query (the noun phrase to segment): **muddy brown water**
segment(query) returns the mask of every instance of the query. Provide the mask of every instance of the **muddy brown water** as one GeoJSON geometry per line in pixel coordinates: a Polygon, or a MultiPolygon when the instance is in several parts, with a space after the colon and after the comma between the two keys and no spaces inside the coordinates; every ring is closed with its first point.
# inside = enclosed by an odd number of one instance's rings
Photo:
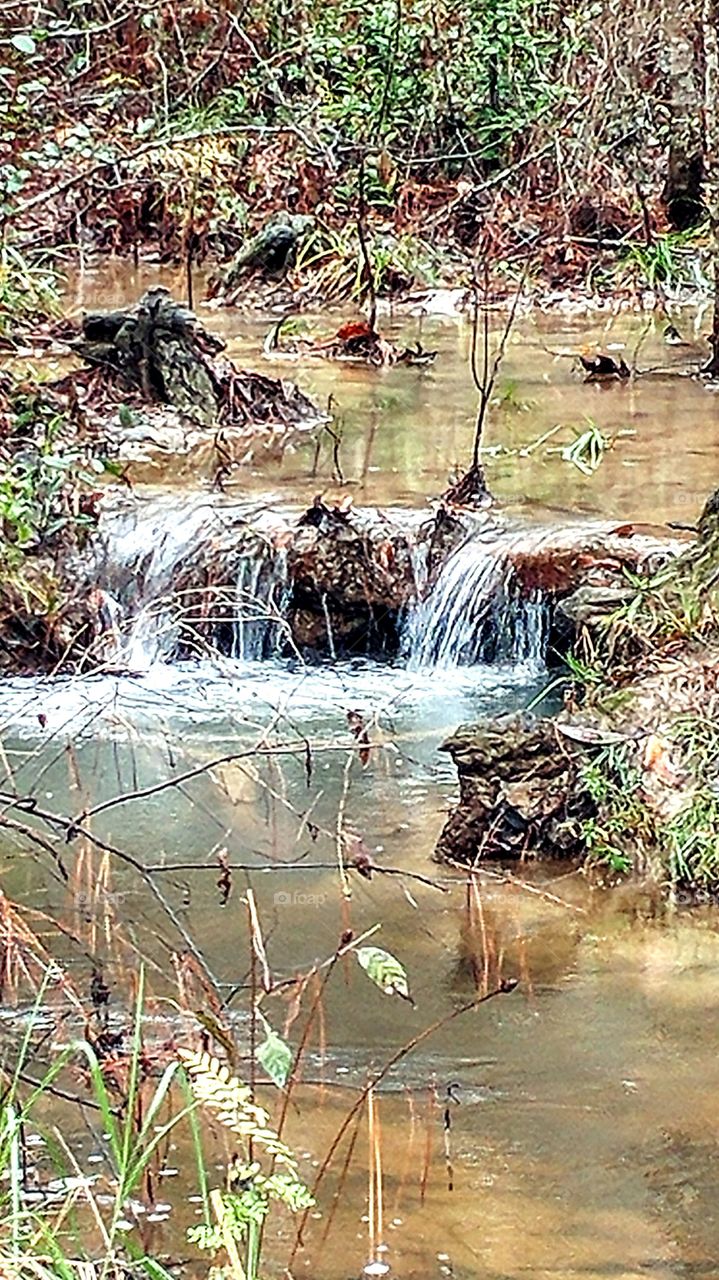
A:
{"type": "MultiPolygon", "coordinates": [[[[705,313],[678,312],[673,316],[687,347],[668,346],[664,338],[666,319],[621,311],[583,315],[534,314],[518,323],[497,381],[497,396],[486,434],[486,464],[492,489],[501,502],[537,512],[602,514],[622,520],[691,522],[719,470],[715,393],[697,381],[677,375],[702,362],[709,319],[705,313]],[[577,370],[577,353],[607,348],[649,374],[626,385],[587,385],[577,370]],[[558,455],[591,422],[617,440],[594,477],[587,477],[558,455]],[[529,456],[491,456],[493,449],[529,449],[529,456]],[[543,447],[533,449],[536,441],[559,425],[562,429],[543,447]]],[[[401,313],[381,318],[381,326],[392,338],[439,351],[437,363],[425,369],[397,367],[379,371],[349,364],[262,360],[261,345],[272,319],[198,306],[203,322],[227,340],[229,354],[242,364],[296,380],[323,406],[332,394],[342,426],[341,468],[357,503],[414,505],[436,497],[446,486],[448,474],[461,472],[472,446],[475,399],[466,368],[472,333],[467,317],[418,317],[401,313]]],[[[159,280],[181,297],[185,290],[176,270],[122,262],[72,279],[68,287],[68,311],[125,305],[159,280]]],[[[323,449],[318,478],[310,474],[315,444],[309,442],[269,469],[242,477],[242,486],[281,488],[295,499],[311,499],[322,485],[333,487],[330,443],[323,449]]],[[[348,314],[305,317],[314,332],[327,337],[348,314]]]]}
{"type": "MultiPolygon", "coordinates": [[[[188,1027],[167,1001],[177,995],[168,952],[194,948],[227,996],[239,1043],[246,1049],[249,948],[244,889],[254,888],[273,975],[288,978],[331,956],[343,930],[381,928],[371,941],[398,955],[409,974],[415,1006],[380,993],[351,958],[338,965],[324,995],[322,1031],[312,1036],[287,1130],[310,1180],[359,1090],[401,1046],[504,977],[520,980],[517,989],[447,1023],[391,1071],[378,1090],[384,1187],[380,1259],[399,1277],[550,1278],[561,1280],[715,1275],[719,1253],[719,1054],[719,917],[713,909],[662,911],[628,889],[595,889],[572,868],[519,867],[516,885],[487,874],[472,891],[461,876],[431,863],[432,850],[455,786],[451,767],[436,747],[458,723],[484,713],[526,705],[548,678],[540,671],[494,668],[412,673],[365,662],[307,670],[280,663],[159,668],[136,678],[6,682],[0,691],[0,722],[11,785],[63,815],[161,784],[192,768],[202,770],[183,783],[106,809],[92,820],[93,833],[156,871],[162,903],[132,867],[83,840],[63,853],[70,883],[51,877],[42,854],[5,847],[2,884],[84,984],[88,951],[102,959],[112,992],[111,1016],[120,1026],[139,952],[147,960],[149,1037],[160,1043],[188,1027]],[[338,826],[377,862],[436,882],[382,875],[353,880],[351,900],[342,900],[335,864],[338,826]],[[346,718],[359,708],[371,724],[372,752],[366,768],[351,754],[346,718]],[[228,904],[219,904],[217,851],[249,869],[235,872],[228,904]],[[216,763],[264,735],[278,754],[216,763]],[[453,1190],[444,1146],[447,1107],[453,1190]],[[55,919],[67,930],[58,943],[48,922],[55,919]],[[313,743],[309,774],[304,742],[313,743]]],[[[506,503],[551,515],[576,511],[652,522],[693,520],[718,472],[714,393],[687,379],[655,376],[628,386],[586,387],[559,351],[623,341],[644,366],[686,362],[686,352],[665,347],[661,325],[633,316],[572,319],[538,316],[522,321],[503,368],[487,443],[524,447],[558,423],[634,432],[620,438],[591,479],[544,451],[488,461],[492,487],[506,503]]],[[[421,339],[441,353],[432,370],[282,365],[320,399],[333,391],[345,419],[341,464],[360,501],[413,504],[440,491],[471,440],[474,397],[466,378],[467,321],[425,319],[421,339]]],[[[364,1121],[325,1244],[321,1243],[344,1154],[334,1161],[292,1272],[322,1280],[359,1276],[368,1261],[367,1130],[364,1121]]],[[[190,1148],[180,1137],[157,1198],[170,1206],[143,1228],[158,1248],[186,1255],[181,1232],[196,1212],[190,1148]]],[[[73,284],[72,306],[119,305],[159,276],[148,266],[137,276],[124,264],[73,284]]],[[[317,491],[309,445],[242,483],[302,500],[317,491]]],[[[231,353],[264,369],[259,352],[264,325],[233,313],[208,312],[208,323],[228,337],[231,353]]],[[[78,1160],[93,1174],[103,1170],[101,1139],[95,1134],[78,1136],[78,1160]]],[[[286,1218],[272,1235],[268,1274],[280,1274],[293,1224],[286,1218]]],[[[262,1006],[281,1030],[289,1001],[278,994],[262,1006]]],[[[416,338],[416,318],[388,320],[389,331],[416,338]]],[[[208,1144],[219,1166],[223,1152],[207,1129],[208,1144]]],[[[288,1033],[296,1045],[302,1018],[288,1033]]]]}

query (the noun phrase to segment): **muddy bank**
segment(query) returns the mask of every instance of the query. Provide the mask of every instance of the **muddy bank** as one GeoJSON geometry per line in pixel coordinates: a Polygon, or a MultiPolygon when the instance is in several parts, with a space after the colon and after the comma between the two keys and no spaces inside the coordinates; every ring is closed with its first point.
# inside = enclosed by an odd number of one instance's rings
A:
{"type": "Polygon", "coordinates": [[[519,719],[462,726],[444,745],[458,769],[460,800],[446,823],[436,849],[437,857],[467,863],[484,858],[581,857],[603,874],[636,873],[668,886],[683,886],[713,894],[719,887],[719,734],[716,717],[719,709],[719,593],[715,582],[719,544],[719,496],[715,493],[706,504],[695,541],[660,569],[599,586],[582,577],[559,607],[576,628],[563,711],[552,720],[519,719]]]}

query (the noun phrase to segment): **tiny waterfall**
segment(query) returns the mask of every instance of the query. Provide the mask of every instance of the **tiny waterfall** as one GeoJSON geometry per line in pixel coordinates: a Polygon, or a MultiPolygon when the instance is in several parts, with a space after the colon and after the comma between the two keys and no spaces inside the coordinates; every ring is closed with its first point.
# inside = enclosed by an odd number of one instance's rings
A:
{"type": "Polygon", "coordinates": [[[261,534],[263,512],[250,512],[246,504],[223,505],[203,499],[179,506],[176,499],[164,497],[113,511],[104,530],[102,560],[95,566],[109,622],[105,629],[107,661],[140,672],[159,661],[171,661],[179,649],[194,648],[195,638],[202,650],[201,632],[211,642],[214,629],[219,649],[241,660],[258,660],[276,653],[287,633],[284,615],[288,592],[286,551],[274,549],[270,536],[261,534]],[[202,596],[204,580],[211,592],[218,569],[227,585],[219,587],[217,622],[197,614],[197,598],[202,596]],[[253,516],[252,535],[248,536],[248,515],[253,516]]]}
{"type": "Polygon", "coordinates": [[[237,581],[232,656],[243,661],[257,661],[276,655],[289,637],[285,619],[290,591],[288,577],[286,551],[272,549],[265,545],[253,548],[241,559],[237,581]]]}
{"type": "Polygon", "coordinates": [[[505,663],[539,666],[543,660],[549,624],[548,604],[540,592],[521,593],[509,552],[527,537],[514,532],[501,534],[491,542],[475,538],[461,545],[445,563],[428,595],[411,609],[405,626],[404,645],[409,669],[431,668],[448,669],[482,663],[505,663]]]}
{"type": "MultiPolygon", "coordinates": [[[[137,672],[147,670],[154,663],[221,654],[242,662],[257,662],[296,652],[292,626],[298,606],[287,527],[272,508],[198,496],[187,502],[165,495],[117,507],[108,514],[95,573],[104,663],[137,672]]],[[[541,665],[549,633],[550,607],[546,596],[522,583],[514,566],[526,553],[535,553],[549,533],[546,529],[501,530],[489,535],[485,529],[465,542],[448,557],[432,586],[428,587],[430,563],[428,542],[420,536],[411,547],[408,569],[414,600],[400,622],[401,653],[409,670],[448,669],[484,664],[541,665]]],[[[317,647],[335,660],[340,652],[331,602],[326,593],[321,595],[325,631],[317,647]]]]}
{"type": "Polygon", "coordinates": [[[178,637],[178,601],[172,587],[179,567],[185,563],[196,547],[212,535],[217,516],[209,502],[199,502],[180,507],[175,497],[164,497],[140,506],[134,503],[113,512],[104,530],[102,563],[98,565],[105,596],[112,602],[114,616],[112,660],[119,666],[141,671],[171,655],[178,637]]]}

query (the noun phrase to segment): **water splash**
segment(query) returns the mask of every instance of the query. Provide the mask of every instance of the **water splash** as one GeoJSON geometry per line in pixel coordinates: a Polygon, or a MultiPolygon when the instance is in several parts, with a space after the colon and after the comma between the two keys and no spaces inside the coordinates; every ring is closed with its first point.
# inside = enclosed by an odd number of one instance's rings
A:
{"type": "Polygon", "coordinates": [[[548,632],[548,606],[540,592],[521,593],[509,553],[527,536],[514,533],[499,534],[493,541],[476,538],[464,543],[446,562],[429,594],[411,610],[405,627],[404,648],[409,669],[433,668],[450,669],[482,663],[506,663],[538,667],[542,664],[548,632]]]}

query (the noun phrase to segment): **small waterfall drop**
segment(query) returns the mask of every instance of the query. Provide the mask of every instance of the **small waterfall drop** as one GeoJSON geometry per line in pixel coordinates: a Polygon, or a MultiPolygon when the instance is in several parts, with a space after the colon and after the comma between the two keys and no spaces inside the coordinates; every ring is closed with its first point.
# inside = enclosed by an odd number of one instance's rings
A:
{"type": "Polygon", "coordinates": [[[284,618],[288,597],[287,552],[272,545],[270,520],[266,533],[262,532],[263,512],[251,511],[247,504],[222,504],[204,498],[180,505],[176,499],[164,497],[113,511],[104,530],[102,561],[96,567],[112,610],[112,625],[106,625],[106,661],[133,671],[146,671],[153,663],[173,661],[179,650],[216,643],[221,651],[243,661],[259,660],[276,654],[288,633],[284,618]],[[227,572],[227,587],[220,586],[217,623],[196,615],[205,580],[211,589],[216,574],[227,572]],[[253,533],[248,537],[250,516],[253,533]]]}
{"type": "Polygon", "coordinates": [[[253,547],[241,558],[236,589],[236,609],[233,638],[232,657],[244,661],[259,661],[277,654],[288,637],[288,629],[285,618],[290,592],[288,579],[286,551],[273,549],[266,545],[253,547]]]}
{"type": "Polygon", "coordinates": [[[409,669],[435,668],[450,669],[482,663],[504,663],[537,667],[543,663],[549,620],[547,603],[539,591],[528,594],[520,590],[510,553],[527,536],[514,533],[501,533],[491,542],[476,537],[462,544],[445,563],[429,593],[411,610],[406,623],[404,643],[409,669]]]}

